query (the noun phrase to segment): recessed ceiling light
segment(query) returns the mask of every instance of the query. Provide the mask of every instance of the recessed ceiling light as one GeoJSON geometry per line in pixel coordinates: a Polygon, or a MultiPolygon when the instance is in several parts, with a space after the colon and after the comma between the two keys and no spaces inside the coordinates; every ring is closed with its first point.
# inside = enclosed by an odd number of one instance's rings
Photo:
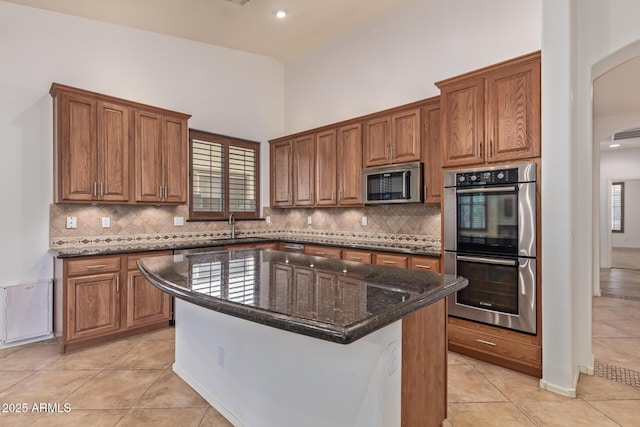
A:
{"type": "Polygon", "coordinates": [[[278,18],[282,19],[286,17],[287,15],[287,11],[284,9],[278,9],[273,11],[274,15],[278,18]]]}
{"type": "Polygon", "coordinates": [[[615,148],[620,147],[620,144],[616,143],[612,144],[611,145],[610,143],[609,148],[615,148]]]}

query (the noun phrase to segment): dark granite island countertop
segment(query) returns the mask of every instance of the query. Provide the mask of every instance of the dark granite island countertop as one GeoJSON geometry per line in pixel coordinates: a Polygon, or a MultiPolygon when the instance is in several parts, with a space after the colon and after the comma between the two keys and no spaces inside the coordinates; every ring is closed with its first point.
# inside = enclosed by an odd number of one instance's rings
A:
{"type": "Polygon", "coordinates": [[[268,250],[248,249],[175,256],[167,256],[141,259],[138,263],[141,271],[154,285],[174,296],[206,308],[237,317],[289,331],[343,344],[348,344],[421,308],[433,303],[466,286],[468,280],[452,276],[423,272],[268,250]]]}
{"type": "Polygon", "coordinates": [[[447,311],[444,297],[467,285],[466,279],[443,275],[269,250],[248,249],[139,259],[138,267],[154,285],[175,296],[175,361],[172,370],[235,426],[258,427],[359,427],[440,426],[446,417],[447,399],[447,311]]]}

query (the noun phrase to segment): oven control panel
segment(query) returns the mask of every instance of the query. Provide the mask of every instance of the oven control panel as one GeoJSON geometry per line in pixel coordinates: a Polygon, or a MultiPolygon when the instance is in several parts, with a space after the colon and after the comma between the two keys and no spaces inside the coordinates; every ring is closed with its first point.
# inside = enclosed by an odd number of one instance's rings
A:
{"type": "Polygon", "coordinates": [[[518,168],[512,168],[510,169],[497,169],[489,171],[479,171],[459,173],[456,174],[456,185],[460,186],[485,185],[490,184],[499,184],[518,183],[518,168]]]}

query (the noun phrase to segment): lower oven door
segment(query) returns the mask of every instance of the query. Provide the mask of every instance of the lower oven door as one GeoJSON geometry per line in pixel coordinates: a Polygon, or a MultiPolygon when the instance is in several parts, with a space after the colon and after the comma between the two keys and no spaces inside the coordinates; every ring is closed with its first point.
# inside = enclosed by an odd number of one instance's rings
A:
{"type": "Polygon", "coordinates": [[[536,261],[532,258],[522,258],[494,257],[464,254],[453,252],[445,252],[445,273],[465,277],[469,282],[468,286],[454,295],[450,296],[448,306],[450,315],[519,331],[536,334],[536,261]]]}

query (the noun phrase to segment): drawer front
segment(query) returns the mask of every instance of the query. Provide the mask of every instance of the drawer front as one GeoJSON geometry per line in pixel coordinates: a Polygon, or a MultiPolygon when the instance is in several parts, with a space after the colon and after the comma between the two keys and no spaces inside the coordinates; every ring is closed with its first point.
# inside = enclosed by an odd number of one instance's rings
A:
{"type": "Polygon", "coordinates": [[[121,260],[120,255],[115,257],[99,257],[87,259],[75,260],[71,260],[67,261],[67,271],[69,276],[73,276],[91,274],[96,274],[106,272],[115,272],[120,270],[121,260]]]}
{"type": "Polygon", "coordinates": [[[172,255],[173,251],[155,251],[151,252],[135,254],[128,255],[128,270],[133,270],[137,269],[137,261],[141,258],[155,257],[158,256],[172,255]]]}
{"type": "Polygon", "coordinates": [[[412,256],[409,261],[409,269],[413,270],[422,271],[433,272],[440,273],[440,258],[436,257],[412,256]]]}
{"type": "Polygon", "coordinates": [[[341,249],[339,248],[322,246],[310,245],[305,245],[304,253],[308,255],[319,256],[336,259],[341,259],[341,249]]]}
{"type": "Polygon", "coordinates": [[[448,328],[449,337],[449,341],[468,348],[490,354],[493,354],[534,366],[541,366],[541,351],[540,347],[514,341],[456,326],[450,324],[448,328]]]}
{"type": "Polygon", "coordinates": [[[395,255],[385,254],[376,254],[376,264],[384,266],[392,266],[406,269],[408,265],[408,256],[395,255]]]}
{"type": "Polygon", "coordinates": [[[224,249],[227,250],[254,249],[267,249],[278,250],[278,242],[272,242],[270,243],[250,243],[233,245],[225,246],[224,249]]]}
{"type": "Polygon", "coordinates": [[[344,249],[342,252],[342,259],[344,260],[364,263],[371,264],[372,260],[372,252],[367,252],[354,250],[350,250],[344,249]]]}

